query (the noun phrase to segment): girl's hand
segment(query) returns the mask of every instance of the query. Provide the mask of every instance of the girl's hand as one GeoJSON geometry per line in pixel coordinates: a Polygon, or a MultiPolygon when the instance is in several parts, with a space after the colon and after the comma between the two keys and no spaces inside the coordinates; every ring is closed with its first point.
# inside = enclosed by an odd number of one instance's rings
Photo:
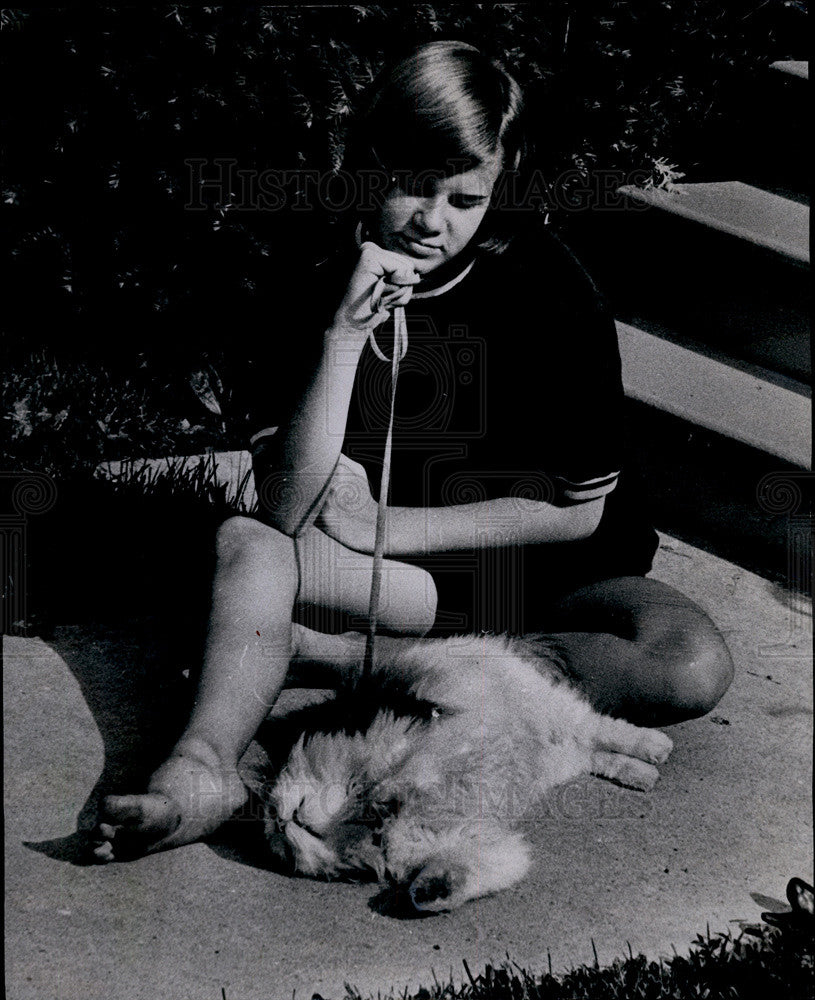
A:
{"type": "Polygon", "coordinates": [[[366,473],[362,466],[341,454],[315,525],[337,541],[358,552],[373,555],[378,506],[371,493],[366,473]]]}
{"type": "Polygon", "coordinates": [[[362,244],[360,257],[343,299],[335,315],[333,325],[335,329],[350,330],[366,334],[386,320],[390,312],[398,305],[406,305],[412,295],[413,287],[420,279],[411,262],[402,255],[384,249],[372,242],[368,241],[362,244]]]}

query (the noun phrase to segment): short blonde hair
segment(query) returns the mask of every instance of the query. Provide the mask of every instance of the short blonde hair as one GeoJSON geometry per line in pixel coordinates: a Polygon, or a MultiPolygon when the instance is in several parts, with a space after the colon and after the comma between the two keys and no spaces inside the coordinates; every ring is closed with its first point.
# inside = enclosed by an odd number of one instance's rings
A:
{"type": "MultiPolygon", "coordinates": [[[[526,145],[522,124],[523,98],[520,86],[499,61],[488,56],[474,46],[460,41],[435,41],[421,45],[393,65],[384,68],[373,83],[368,102],[352,130],[343,169],[354,172],[381,171],[389,179],[397,174],[418,176],[429,171],[445,176],[474,169],[500,155],[503,170],[517,170],[526,156],[526,145]]],[[[492,205],[479,231],[479,246],[498,252],[507,244],[499,234],[500,207],[492,205]]],[[[376,210],[377,205],[361,206],[361,213],[376,210]]]]}

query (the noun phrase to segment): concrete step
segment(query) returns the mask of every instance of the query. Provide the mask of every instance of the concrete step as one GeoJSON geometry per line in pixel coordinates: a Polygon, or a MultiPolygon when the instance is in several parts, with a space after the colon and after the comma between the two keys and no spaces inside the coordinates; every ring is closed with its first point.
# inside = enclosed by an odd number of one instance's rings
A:
{"type": "MultiPolygon", "coordinates": [[[[811,186],[810,126],[809,89],[805,81],[808,76],[807,62],[783,61],[774,64],[763,74],[757,74],[744,92],[738,120],[727,123],[729,155],[721,161],[727,164],[738,164],[738,179],[764,189],[787,188],[808,199],[811,186]]],[[[724,176],[720,169],[718,177],[724,176]]]]}
{"type": "Polygon", "coordinates": [[[790,76],[808,80],[808,61],[788,60],[779,60],[771,64],[770,68],[790,76]]]}
{"type": "Polygon", "coordinates": [[[742,196],[747,185],[687,185],[689,195],[632,190],[628,209],[617,213],[595,213],[572,223],[567,240],[603,292],[617,319],[690,349],[738,366],[749,365],[808,386],[811,378],[810,331],[811,296],[806,243],[807,205],[763,191],[757,201],[742,196]],[[725,205],[712,191],[735,193],[732,204],[725,205]]]}
{"type": "Polygon", "coordinates": [[[811,589],[811,518],[814,475],[740,441],[695,424],[664,409],[630,398],[628,404],[627,442],[647,489],[651,521],[659,529],[802,594],[811,589]]]}
{"type": "Polygon", "coordinates": [[[693,221],[769,249],[789,259],[804,265],[809,263],[809,207],[804,204],[738,181],[716,181],[716,182],[674,185],[671,191],[659,189],[646,189],[631,185],[622,186],[619,191],[640,205],[649,206],[693,221]]]}
{"type": "Polygon", "coordinates": [[[632,398],[797,466],[808,468],[811,461],[811,400],[787,387],[759,377],[625,323],[617,322],[623,368],[623,376],[626,393],[632,398]]]}

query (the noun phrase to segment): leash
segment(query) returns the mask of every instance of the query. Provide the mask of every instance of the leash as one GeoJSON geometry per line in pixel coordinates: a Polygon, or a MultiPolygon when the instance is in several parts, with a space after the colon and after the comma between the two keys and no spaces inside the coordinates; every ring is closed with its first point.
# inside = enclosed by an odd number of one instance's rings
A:
{"type": "Polygon", "coordinates": [[[370,678],[373,668],[377,621],[381,597],[381,587],[389,492],[396,391],[400,362],[404,357],[408,346],[406,321],[404,307],[398,305],[393,311],[394,328],[393,353],[389,359],[376,343],[373,329],[369,334],[369,340],[376,357],[391,364],[391,388],[388,424],[385,443],[376,521],[371,586],[368,615],[368,624],[365,653],[358,683],[363,683],[370,678]]]}
{"type": "MultiPolygon", "coordinates": [[[[361,670],[357,679],[358,684],[368,679],[373,669],[377,619],[379,611],[389,491],[395,400],[400,361],[404,358],[408,346],[407,327],[404,306],[396,306],[393,311],[394,327],[393,354],[389,359],[376,342],[373,329],[369,333],[369,342],[376,357],[391,364],[391,393],[388,426],[383,457],[383,465],[377,513],[365,653],[361,670]]],[[[469,274],[475,262],[474,258],[455,276],[439,287],[422,291],[414,291],[411,298],[418,299],[433,297],[442,294],[462,281],[469,274]]],[[[385,282],[382,277],[373,291],[372,301],[378,304],[385,282]]],[[[361,245],[363,232],[362,223],[358,223],[355,235],[357,246],[361,245]]]]}

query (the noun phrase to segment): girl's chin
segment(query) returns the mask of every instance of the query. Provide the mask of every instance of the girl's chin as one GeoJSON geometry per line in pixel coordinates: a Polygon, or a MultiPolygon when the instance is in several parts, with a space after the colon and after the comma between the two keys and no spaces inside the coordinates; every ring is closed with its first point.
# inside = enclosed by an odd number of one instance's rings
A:
{"type": "Polygon", "coordinates": [[[430,253],[424,252],[411,252],[410,245],[397,239],[393,241],[387,248],[409,260],[416,271],[421,274],[434,270],[449,259],[447,254],[438,251],[430,253]]]}
{"type": "Polygon", "coordinates": [[[418,259],[410,255],[405,254],[402,250],[403,256],[408,256],[415,271],[420,274],[427,274],[439,268],[448,258],[439,254],[439,258],[427,259],[418,259]]]}

